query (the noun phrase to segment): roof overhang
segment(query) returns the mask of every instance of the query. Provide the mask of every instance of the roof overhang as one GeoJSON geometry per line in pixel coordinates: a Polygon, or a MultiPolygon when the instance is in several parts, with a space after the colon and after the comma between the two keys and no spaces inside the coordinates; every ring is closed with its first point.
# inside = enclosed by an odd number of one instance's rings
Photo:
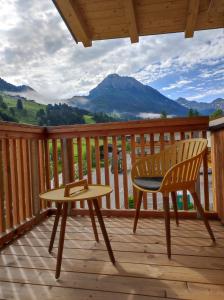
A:
{"type": "Polygon", "coordinates": [[[224,28],[224,0],[53,0],[54,3],[71,33],[77,43],[82,42],[85,47],[93,46],[91,41],[130,37],[132,43],[138,42],[140,36],[184,32],[186,38],[193,37],[194,31],[221,28],[224,28]]]}

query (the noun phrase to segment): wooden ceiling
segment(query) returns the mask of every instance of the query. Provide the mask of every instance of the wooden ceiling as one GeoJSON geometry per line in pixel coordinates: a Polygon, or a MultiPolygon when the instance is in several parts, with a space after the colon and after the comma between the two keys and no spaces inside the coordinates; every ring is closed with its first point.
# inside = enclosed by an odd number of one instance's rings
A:
{"type": "Polygon", "coordinates": [[[224,28],[224,0],[53,0],[53,1],[76,42],[82,42],[85,47],[92,46],[92,41],[129,37],[132,43],[138,42],[140,36],[180,32],[184,32],[186,38],[193,37],[194,31],[219,28],[224,28]]]}

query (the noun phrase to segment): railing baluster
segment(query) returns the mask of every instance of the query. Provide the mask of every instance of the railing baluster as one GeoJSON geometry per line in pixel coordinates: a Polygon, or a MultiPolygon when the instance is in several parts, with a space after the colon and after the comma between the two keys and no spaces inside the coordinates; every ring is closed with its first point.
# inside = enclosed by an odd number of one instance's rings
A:
{"type": "MultiPolygon", "coordinates": [[[[208,172],[208,149],[206,149],[206,152],[203,158],[203,178],[204,178],[203,182],[204,188],[204,206],[207,211],[210,209],[209,206],[209,189],[208,172]]],[[[202,134],[203,138],[207,139],[207,135],[206,131],[203,131],[202,134]]]]}
{"type": "Polygon", "coordinates": [[[123,179],[124,197],[124,205],[125,209],[128,209],[128,186],[127,169],[127,160],[126,143],[126,137],[124,136],[121,137],[122,141],[122,163],[123,175],[123,179]]]}
{"type": "MultiPolygon", "coordinates": [[[[99,137],[95,137],[94,139],[95,143],[95,162],[96,178],[96,182],[97,184],[101,184],[101,174],[100,159],[99,142],[99,137]]],[[[101,209],[102,205],[102,198],[99,198],[99,206],[101,209]]]]}
{"type": "Polygon", "coordinates": [[[53,172],[54,184],[54,188],[58,188],[59,186],[58,169],[58,152],[57,141],[58,140],[54,139],[52,141],[53,158],[53,172]]]}
{"type": "MultiPolygon", "coordinates": [[[[140,141],[141,153],[141,157],[144,157],[145,155],[145,139],[144,134],[141,134],[140,137],[140,141]]],[[[143,195],[143,208],[146,209],[147,209],[147,193],[144,192],[143,195]]]]}
{"type": "MultiPolygon", "coordinates": [[[[41,193],[43,193],[45,190],[45,172],[44,161],[43,144],[42,140],[38,140],[38,155],[39,173],[39,188],[41,193]]],[[[41,201],[40,203],[41,205],[41,209],[47,208],[46,207],[46,203],[45,201],[41,201]]]]}
{"type": "Polygon", "coordinates": [[[3,178],[4,184],[5,200],[6,204],[6,229],[8,229],[12,227],[13,225],[13,220],[12,201],[12,195],[11,180],[11,176],[10,157],[10,150],[9,139],[4,139],[2,140],[3,158],[3,170],[4,174],[3,178]]]}
{"type": "Polygon", "coordinates": [[[83,160],[82,145],[82,138],[78,137],[77,140],[77,150],[78,154],[77,152],[78,156],[78,174],[79,178],[78,178],[79,180],[83,179],[83,160]]]}
{"type": "MultiPolygon", "coordinates": [[[[131,135],[131,164],[133,165],[135,163],[136,157],[136,148],[135,135],[131,135]]],[[[135,187],[133,187],[133,191],[134,205],[136,208],[137,195],[137,191],[135,187]]]]}
{"type": "Polygon", "coordinates": [[[66,146],[64,141],[66,140],[63,138],[61,138],[60,141],[61,158],[62,172],[62,182],[63,186],[68,182],[68,178],[67,173],[65,166],[66,162],[65,159],[66,161],[65,153],[66,149],[65,148],[66,146]]]}
{"type": "Polygon", "coordinates": [[[31,161],[31,172],[32,196],[32,201],[33,215],[38,215],[40,212],[40,206],[39,193],[40,193],[39,186],[40,186],[39,179],[40,181],[39,174],[38,154],[38,140],[34,139],[32,140],[31,141],[30,149],[31,161]]]}
{"type": "Polygon", "coordinates": [[[20,220],[23,221],[25,220],[26,216],[26,209],[25,196],[24,177],[24,167],[23,154],[22,143],[22,139],[18,139],[17,142],[17,157],[18,175],[18,190],[19,200],[19,204],[20,220]]]}
{"type": "MultiPolygon", "coordinates": [[[[183,206],[184,210],[188,210],[188,204],[187,195],[187,191],[185,190],[183,190],[183,206]]],[[[180,134],[181,140],[184,140],[185,138],[185,132],[181,132],[180,134]]]]}
{"type": "MultiPolygon", "coordinates": [[[[105,137],[103,139],[103,145],[104,153],[103,151],[104,163],[105,180],[105,184],[107,185],[110,185],[109,167],[108,150],[108,139],[109,138],[105,137]]],[[[110,195],[107,195],[106,198],[106,208],[108,208],[108,210],[111,206],[110,199],[110,195]]]]}
{"type": "MultiPolygon", "coordinates": [[[[52,189],[51,188],[50,171],[50,159],[49,146],[49,142],[46,138],[44,141],[44,158],[45,162],[44,160],[45,166],[45,176],[46,190],[52,189]]],[[[51,204],[52,203],[48,203],[48,208],[51,204]]]]}
{"type": "Polygon", "coordinates": [[[30,165],[29,156],[28,151],[29,153],[28,144],[28,140],[23,139],[22,142],[22,148],[24,172],[24,192],[25,202],[26,214],[26,218],[31,218],[32,214],[31,209],[31,200],[30,181],[30,165]]]}
{"type": "Polygon", "coordinates": [[[10,158],[11,176],[11,186],[12,190],[13,206],[13,221],[14,225],[18,225],[20,223],[19,206],[18,184],[18,171],[17,164],[16,145],[16,139],[11,139],[10,142],[10,158]]]}
{"type": "Polygon", "coordinates": [[[119,186],[118,169],[118,161],[117,144],[117,137],[115,136],[112,137],[113,151],[113,163],[114,181],[115,199],[115,205],[116,209],[119,209],[120,207],[120,203],[119,186]]]}
{"type": "Polygon", "coordinates": [[[4,183],[3,176],[4,178],[3,159],[2,155],[3,153],[2,140],[0,140],[0,233],[1,233],[5,232],[6,228],[5,211],[4,191],[3,189],[4,183]]]}
{"type": "MultiPolygon", "coordinates": [[[[154,134],[150,134],[150,154],[154,154],[155,152],[155,147],[154,138],[154,134]]],[[[153,203],[153,210],[157,210],[157,195],[153,193],[152,195],[153,203]]]]}
{"type": "Polygon", "coordinates": [[[87,169],[88,181],[91,185],[92,181],[92,163],[91,152],[90,137],[87,137],[86,140],[86,153],[87,165],[87,169]]]}

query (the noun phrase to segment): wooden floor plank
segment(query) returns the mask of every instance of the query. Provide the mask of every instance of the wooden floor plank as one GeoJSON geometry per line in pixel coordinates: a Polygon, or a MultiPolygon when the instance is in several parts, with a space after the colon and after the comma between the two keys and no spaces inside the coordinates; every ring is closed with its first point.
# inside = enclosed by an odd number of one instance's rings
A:
{"type": "MultiPolygon", "coordinates": [[[[1,289],[0,290],[0,299],[9,300],[7,299],[14,300],[37,300],[41,299],[48,300],[81,300],[87,299],[100,300],[114,300],[115,298],[118,300],[127,300],[131,299],[136,300],[161,300],[165,298],[161,297],[153,297],[137,295],[133,295],[117,293],[79,289],[72,288],[58,287],[47,286],[28,284],[23,284],[15,282],[16,283],[4,282],[0,282],[1,289]]],[[[171,298],[166,298],[167,300],[171,300],[171,298]]]]}
{"type": "MultiPolygon", "coordinates": [[[[156,235],[146,236],[139,235],[135,234],[120,235],[111,233],[109,236],[110,240],[114,242],[130,243],[137,242],[135,243],[146,244],[144,243],[151,244],[166,244],[165,237],[156,235]]],[[[197,237],[199,238],[191,237],[186,238],[182,237],[172,237],[172,245],[201,246],[213,246],[213,242],[211,240],[209,236],[207,238],[197,237]]],[[[83,233],[66,233],[65,239],[73,241],[77,240],[88,241],[94,241],[95,239],[93,233],[89,232],[83,233]]],[[[28,239],[30,238],[39,239],[45,239],[49,241],[52,232],[31,231],[24,236],[28,239]]],[[[218,237],[216,247],[224,247],[224,239],[218,237]]],[[[102,241],[102,235],[99,233],[101,239],[102,241]]],[[[59,237],[56,235],[56,239],[59,237]]]]}
{"type": "MultiPolygon", "coordinates": [[[[144,244],[132,243],[112,242],[111,244],[114,251],[125,252],[127,253],[127,257],[131,253],[135,253],[139,255],[148,253],[152,255],[157,253],[162,254],[167,254],[166,245],[156,244],[144,244]]],[[[214,247],[207,247],[189,246],[185,246],[172,245],[172,255],[183,255],[205,257],[224,257],[224,249],[220,247],[212,246],[214,247]]],[[[65,251],[68,255],[78,249],[89,250],[105,250],[105,246],[101,239],[101,243],[97,243],[93,241],[68,241],[64,246],[65,251]]],[[[39,248],[43,247],[44,253],[47,246],[47,241],[42,247],[40,242],[37,246],[38,240],[32,242],[31,239],[29,243],[21,242],[21,247],[18,242],[12,245],[6,250],[2,251],[5,253],[8,253],[4,251],[9,251],[20,253],[24,251],[28,251],[35,248],[39,248]]],[[[39,252],[39,249],[34,251],[39,252]]],[[[55,242],[55,248],[57,245],[55,242]]],[[[40,248],[40,253],[42,251],[40,248]]]]}
{"type": "MultiPolygon", "coordinates": [[[[131,218],[111,218],[105,217],[104,220],[107,227],[114,227],[121,228],[128,227],[132,228],[133,224],[133,219],[131,218]]],[[[154,228],[160,226],[164,227],[164,220],[162,219],[146,219],[148,218],[141,219],[140,217],[138,224],[138,228],[144,229],[147,228],[154,228]]],[[[75,227],[82,226],[87,226],[91,227],[91,222],[89,218],[88,217],[82,218],[84,217],[69,217],[68,220],[67,226],[77,226],[75,227]]],[[[190,230],[194,230],[196,229],[203,224],[201,220],[197,219],[195,220],[180,220],[180,225],[176,228],[180,228],[190,230]]],[[[222,231],[224,230],[224,226],[218,221],[210,220],[210,224],[214,231],[222,231]]],[[[44,225],[49,226],[53,225],[54,220],[54,216],[53,216],[46,219],[48,220],[41,224],[44,225]]],[[[171,219],[171,226],[172,224],[175,228],[176,227],[176,223],[174,219],[171,219]]]]}
{"type": "Polygon", "coordinates": [[[11,282],[17,282],[25,284],[32,284],[44,286],[74,288],[83,289],[116,293],[123,293],[133,295],[137,295],[161,297],[166,297],[184,299],[191,299],[197,295],[200,288],[200,296],[206,296],[211,290],[215,291],[218,296],[224,297],[224,286],[199,284],[171,281],[140,278],[131,278],[127,276],[111,276],[95,274],[67,272],[62,272],[63,279],[59,280],[55,280],[53,272],[48,270],[28,269],[23,269],[8,267],[7,270],[4,268],[0,268],[0,281],[11,282]],[[189,291],[188,285],[191,287],[189,291]]]}
{"type": "MultiPolygon", "coordinates": [[[[152,278],[157,278],[173,280],[182,281],[186,281],[201,282],[219,284],[224,284],[224,270],[200,269],[181,267],[169,266],[163,265],[150,265],[150,255],[143,253],[141,256],[140,254],[142,269],[146,263],[145,269],[146,268],[145,274],[147,274],[152,278]]],[[[98,251],[78,249],[75,250],[71,249],[64,249],[64,259],[74,259],[76,258],[89,260],[97,260],[102,259],[106,261],[109,260],[107,251],[98,251]],[[86,255],[86,258],[83,256],[86,255]]],[[[35,248],[33,247],[15,247],[10,249],[10,251],[4,251],[3,253],[8,254],[9,253],[18,255],[19,254],[29,256],[40,257],[44,257],[48,258],[52,256],[48,254],[48,253],[46,248],[42,247],[35,248]]],[[[135,259],[131,252],[125,254],[122,260],[125,259],[130,269],[127,272],[136,274],[138,271],[136,266],[133,262],[139,263],[140,260],[135,259]]],[[[115,256],[118,266],[121,261],[120,257],[116,251],[115,256]]],[[[54,254],[56,257],[56,252],[54,254]]]]}
{"type": "MultiPolygon", "coordinates": [[[[180,220],[180,224],[178,228],[176,225],[175,219],[171,219],[171,224],[175,230],[175,228],[187,229],[189,231],[194,230],[198,228],[198,226],[203,226],[203,224],[202,220],[198,219],[193,220],[180,220]]],[[[108,228],[111,227],[121,228],[128,227],[132,228],[133,226],[133,219],[131,218],[121,218],[119,222],[117,219],[111,218],[104,218],[106,224],[108,228]]],[[[162,219],[141,219],[140,217],[138,224],[138,228],[144,229],[151,228],[158,228],[158,226],[163,227],[164,225],[164,220],[162,219]]],[[[69,217],[68,220],[67,226],[79,227],[79,226],[83,227],[84,226],[91,227],[91,222],[89,218],[87,217],[82,218],[78,217],[69,217]]],[[[219,221],[210,220],[210,224],[214,231],[223,231],[224,227],[219,221]]],[[[48,226],[46,227],[53,225],[54,220],[54,216],[53,216],[49,218],[43,223],[39,225],[41,226],[48,226]]]]}

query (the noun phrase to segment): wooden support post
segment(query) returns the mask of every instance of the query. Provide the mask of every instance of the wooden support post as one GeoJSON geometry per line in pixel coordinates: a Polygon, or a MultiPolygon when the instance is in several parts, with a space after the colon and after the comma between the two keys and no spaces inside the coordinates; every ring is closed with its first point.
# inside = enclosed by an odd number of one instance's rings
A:
{"type": "Polygon", "coordinates": [[[188,8],[186,24],[185,31],[185,38],[189,38],[193,37],[196,23],[199,10],[199,8],[200,0],[188,0],[189,4],[188,8]]]}
{"type": "Polygon", "coordinates": [[[131,41],[131,43],[136,43],[139,41],[138,32],[136,17],[134,5],[134,1],[132,0],[124,0],[124,5],[126,18],[128,25],[129,32],[131,41]]]}
{"type": "Polygon", "coordinates": [[[224,129],[220,129],[219,131],[212,131],[211,134],[211,148],[212,170],[212,176],[213,194],[214,210],[217,211],[219,218],[220,218],[222,223],[224,224],[224,174],[223,170],[224,164],[224,129]]]}

